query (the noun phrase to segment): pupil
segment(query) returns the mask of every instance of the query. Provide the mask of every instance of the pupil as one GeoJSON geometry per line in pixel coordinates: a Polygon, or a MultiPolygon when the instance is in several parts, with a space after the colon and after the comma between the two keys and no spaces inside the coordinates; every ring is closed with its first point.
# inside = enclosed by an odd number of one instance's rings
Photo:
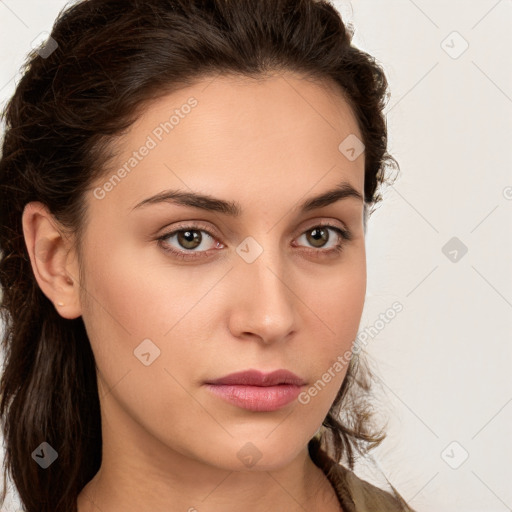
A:
{"type": "Polygon", "coordinates": [[[179,233],[178,239],[181,245],[188,249],[197,247],[201,241],[201,235],[199,235],[197,231],[183,231],[179,233]]]}
{"type": "Polygon", "coordinates": [[[327,232],[328,231],[322,228],[318,229],[315,228],[315,229],[311,231],[314,242],[326,242],[328,237],[327,232]]]}

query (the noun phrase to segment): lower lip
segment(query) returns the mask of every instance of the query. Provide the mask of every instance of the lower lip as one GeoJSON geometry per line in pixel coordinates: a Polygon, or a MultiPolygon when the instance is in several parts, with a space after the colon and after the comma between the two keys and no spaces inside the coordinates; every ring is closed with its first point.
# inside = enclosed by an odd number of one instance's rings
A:
{"type": "Polygon", "coordinates": [[[295,400],[299,394],[301,387],[297,385],[284,384],[280,385],[261,387],[263,386],[235,385],[223,385],[207,384],[207,388],[213,393],[228,402],[239,407],[252,411],[261,412],[274,411],[283,407],[295,400]]]}

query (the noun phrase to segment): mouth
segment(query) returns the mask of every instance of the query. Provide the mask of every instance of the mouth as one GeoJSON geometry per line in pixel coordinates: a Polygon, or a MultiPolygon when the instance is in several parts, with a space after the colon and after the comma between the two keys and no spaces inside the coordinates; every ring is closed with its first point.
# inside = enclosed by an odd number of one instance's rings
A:
{"type": "Polygon", "coordinates": [[[302,386],[306,384],[304,380],[287,370],[279,370],[266,374],[257,370],[251,370],[234,373],[218,379],[205,382],[207,389],[218,397],[238,407],[257,412],[268,412],[277,410],[287,405],[296,399],[300,392],[302,386]]]}

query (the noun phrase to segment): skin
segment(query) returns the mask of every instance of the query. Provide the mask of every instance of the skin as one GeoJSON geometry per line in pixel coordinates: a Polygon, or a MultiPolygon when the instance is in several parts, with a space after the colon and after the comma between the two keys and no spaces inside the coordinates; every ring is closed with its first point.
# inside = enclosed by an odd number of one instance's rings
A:
{"type": "MultiPolygon", "coordinates": [[[[362,201],[352,196],[320,209],[300,214],[296,205],[347,180],[362,196],[364,188],[364,154],[351,162],[337,148],[350,133],[362,139],[355,117],[334,83],[309,81],[299,75],[281,72],[259,80],[228,76],[207,79],[151,102],[124,136],[114,142],[118,152],[103,177],[93,186],[102,186],[146,140],[150,133],[193,95],[199,103],[137,166],[100,200],[87,193],[89,214],[82,255],[75,254],[71,241],[40,202],[29,203],[23,214],[24,234],[36,280],[64,319],[83,318],[95,358],[102,416],[103,458],[100,470],[79,495],[78,512],[184,511],[199,512],[341,510],[332,486],[308,455],[307,446],[328,412],[346,374],[346,365],[307,405],[295,401],[273,412],[252,412],[223,401],[205,388],[204,381],[251,368],[266,372],[284,368],[298,374],[311,387],[353,343],[358,329],[366,292],[366,261],[362,201]],[[238,218],[169,203],[131,210],[137,203],[166,189],[199,192],[239,203],[244,213],[238,218]],[[210,253],[208,258],[186,261],[165,252],[155,239],[191,221],[201,221],[214,238],[199,230],[202,241],[194,251],[210,253]],[[342,253],[321,256],[341,238],[328,228],[329,240],[315,244],[311,233],[321,220],[350,231],[354,239],[344,242],[342,253]],[[254,262],[248,264],[235,250],[250,235],[264,250],[254,262]],[[146,337],[160,349],[160,355],[147,367],[133,353],[146,337]],[[250,468],[238,458],[238,451],[250,441],[262,457],[250,468]],[[84,273],[80,282],[79,262],[84,273]]],[[[175,235],[166,242],[178,251],[187,251],[175,235]]]]}

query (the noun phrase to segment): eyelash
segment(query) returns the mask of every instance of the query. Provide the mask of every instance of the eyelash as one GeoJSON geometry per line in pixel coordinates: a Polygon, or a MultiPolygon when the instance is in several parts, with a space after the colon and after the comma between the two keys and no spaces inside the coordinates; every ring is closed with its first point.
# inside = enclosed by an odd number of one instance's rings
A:
{"type": "MultiPolygon", "coordinates": [[[[200,258],[209,257],[209,251],[180,251],[164,245],[165,240],[180,232],[187,231],[202,231],[208,234],[212,239],[216,238],[203,225],[186,225],[167,233],[156,239],[159,245],[164,251],[182,259],[194,260],[200,258]]],[[[326,250],[310,248],[305,250],[309,253],[320,253],[318,257],[332,255],[330,254],[341,253],[345,245],[345,243],[353,239],[352,235],[350,231],[341,228],[337,226],[332,225],[327,222],[320,222],[303,232],[301,235],[318,228],[329,228],[338,233],[343,242],[340,241],[335,247],[326,250]]]]}

